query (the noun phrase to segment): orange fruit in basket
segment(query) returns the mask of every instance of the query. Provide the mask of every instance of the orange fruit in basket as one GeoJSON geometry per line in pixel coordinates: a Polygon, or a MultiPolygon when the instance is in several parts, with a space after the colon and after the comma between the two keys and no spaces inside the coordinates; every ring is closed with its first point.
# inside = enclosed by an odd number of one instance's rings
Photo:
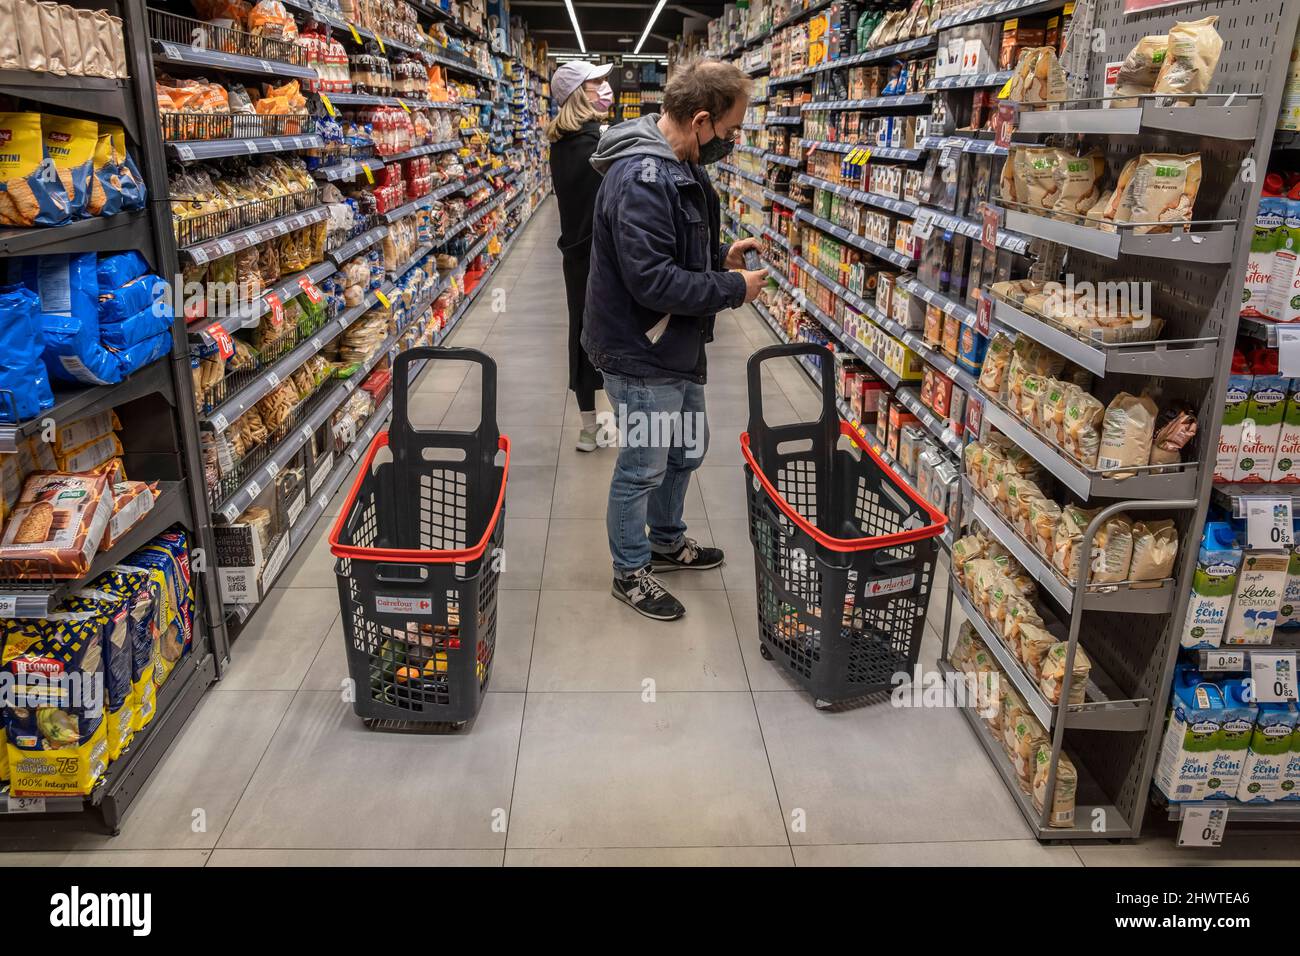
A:
{"type": "Polygon", "coordinates": [[[417,681],[421,675],[419,668],[407,666],[403,666],[398,668],[395,673],[396,679],[398,683],[405,683],[417,681]]]}

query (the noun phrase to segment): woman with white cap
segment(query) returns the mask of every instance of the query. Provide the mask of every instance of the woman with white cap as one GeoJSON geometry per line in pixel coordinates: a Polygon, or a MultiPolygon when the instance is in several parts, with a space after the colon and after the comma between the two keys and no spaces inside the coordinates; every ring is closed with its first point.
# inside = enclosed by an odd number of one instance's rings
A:
{"type": "Polygon", "coordinates": [[[596,420],[595,391],[603,387],[601,376],[591,363],[580,342],[590,258],[593,212],[601,177],[588,162],[600,139],[602,122],[614,99],[606,78],[613,64],[598,65],[583,61],[570,61],[560,66],[551,77],[550,90],[560,110],[546,131],[551,145],[550,164],[561,224],[559,247],[562,253],[569,321],[569,388],[574,392],[581,415],[581,427],[577,445],[579,451],[589,452],[614,441],[601,435],[596,420]]]}

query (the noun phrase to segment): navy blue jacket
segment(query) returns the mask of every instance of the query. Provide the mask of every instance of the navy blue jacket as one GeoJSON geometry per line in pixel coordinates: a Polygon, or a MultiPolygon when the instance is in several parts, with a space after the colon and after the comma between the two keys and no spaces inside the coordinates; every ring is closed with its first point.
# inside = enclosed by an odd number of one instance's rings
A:
{"type": "Polygon", "coordinates": [[[741,274],[723,269],[728,247],[720,242],[720,214],[717,196],[701,167],[677,160],[657,126],[657,113],[610,128],[602,139],[590,163],[605,176],[597,193],[582,344],[597,369],[628,377],[667,377],[703,383],[706,378],[705,344],[711,340],[716,312],[742,305],[747,287],[741,274]]]}

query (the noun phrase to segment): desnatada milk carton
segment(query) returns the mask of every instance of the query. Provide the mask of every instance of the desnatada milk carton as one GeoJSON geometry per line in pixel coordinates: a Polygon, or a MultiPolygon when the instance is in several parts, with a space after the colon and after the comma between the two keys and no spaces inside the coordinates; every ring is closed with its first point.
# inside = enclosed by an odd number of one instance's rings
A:
{"type": "Polygon", "coordinates": [[[1290,556],[1284,552],[1250,551],[1244,555],[1223,637],[1223,645],[1259,645],[1271,643],[1286,585],[1290,556]]]}

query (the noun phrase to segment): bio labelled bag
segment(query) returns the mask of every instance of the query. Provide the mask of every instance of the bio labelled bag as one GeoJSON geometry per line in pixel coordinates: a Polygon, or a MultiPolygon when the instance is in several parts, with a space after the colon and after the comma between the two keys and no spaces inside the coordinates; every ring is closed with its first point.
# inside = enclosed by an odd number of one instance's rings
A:
{"type": "Polygon", "coordinates": [[[46,368],[41,358],[43,338],[41,327],[38,296],[24,286],[19,285],[0,289],[0,421],[15,423],[31,419],[53,406],[54,400],[46,368]]]}
{"type": "Polygon", "coordinates": [[[21,265],[23,285],[36,292],[40,300],[40,319],[44,342],[43,357],[52,381],[100,385],[117,383],[121,379],[119,361],[101,344],[97,314],[98,285],[96,275],[96,254],[91,252],[76,254],[54,254],[17,260],[21,265]]]}

